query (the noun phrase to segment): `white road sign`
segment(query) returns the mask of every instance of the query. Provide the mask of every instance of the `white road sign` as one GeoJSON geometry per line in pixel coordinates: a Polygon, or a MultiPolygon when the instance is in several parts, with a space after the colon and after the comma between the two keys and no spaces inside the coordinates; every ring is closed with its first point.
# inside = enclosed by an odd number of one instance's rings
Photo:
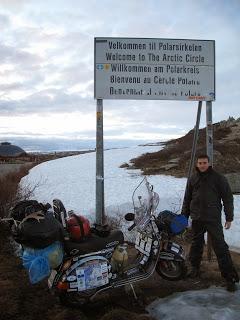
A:
{"type": "Polygon", "coordinates": [[[215,41],[211,40],[172,39],[136,38],[99,38],[95,38],[94,94],[96,99],[122,99],[171,100],[210,101],[215,100],[215,41]]]}

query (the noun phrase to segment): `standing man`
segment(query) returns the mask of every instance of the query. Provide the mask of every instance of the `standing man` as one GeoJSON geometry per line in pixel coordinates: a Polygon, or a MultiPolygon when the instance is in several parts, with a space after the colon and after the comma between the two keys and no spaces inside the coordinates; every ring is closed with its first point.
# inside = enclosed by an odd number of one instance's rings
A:
{"type": "Polygon", "coordinates": [[[191,264],[191,269],[189,277],[198,277],[203,252],[204,242],[204,234],[207,231],[211,237],[213,249],[217,257],[219,267],[222,276],[226,281],[226,286],[228,291],[236,291],[236,282],[239,282],[239,277],[234,267],[228,247],[224,239],[223,229],[221,219],[222,203],[223,203],[226,221],[225,224],[225,229],[230,229],[233,218],[233,198],[231,190],[226,178],[212,169],[209,162],[209,157],[204,154],[197,157],[196,173],[192,175],[188,182],[183,204],[182,213],[187,217],[191,216],[193,236],[189,255],[189,259],[191,264]]]}

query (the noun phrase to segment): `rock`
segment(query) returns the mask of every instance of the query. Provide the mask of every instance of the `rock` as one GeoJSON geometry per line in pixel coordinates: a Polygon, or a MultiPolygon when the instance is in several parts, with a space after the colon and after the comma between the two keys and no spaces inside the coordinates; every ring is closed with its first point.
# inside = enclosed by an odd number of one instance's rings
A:
{"type": "Polygon", "coordinates": [[[178,164],[178,163],[180,159],[179,157],[177,158],[176,158],[169,160],[169,163],[174,164],[178,164]]]}
{"type": "Polygon", "coordinates": [[[229,183],[232,190],[233,194],[240,194],[240,173],[228,173],[230,174],[225,174],[225,176],[227,179],[229,183]]]}
{"type": "Polygon", "coordinates": [[[216,150],[213,150],[213,160],[216,156],[216,158],[223,158],[223,155],[221,154],[222,153],[216,150]]]}
{"type": "Polygon", "coordinates": [[[118,167],[120,168],[129,168],[129,164],[125,162],[124,164],[123,162],[123,164],[118,167]]]}
{"type": "Polygon", "coordinates": [[[178,166],[178,164],[167,164],[165,165],[160,167],[160,169],[163,169],[167,171],[171,169],[179,167],[178,166]]]}

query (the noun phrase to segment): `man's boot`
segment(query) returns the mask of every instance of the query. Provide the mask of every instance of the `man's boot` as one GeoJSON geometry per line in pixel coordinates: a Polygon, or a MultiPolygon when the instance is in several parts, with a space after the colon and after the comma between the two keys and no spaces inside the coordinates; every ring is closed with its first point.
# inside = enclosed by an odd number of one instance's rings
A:
{"type": "Polygon", "coordinates": [[[231,280],[227,280],[226,283],[226,287],[227,291],[231,292],[235,292],[237,289],[236,283],[235,282],[231,280]]]}
{"type": "Polygon", "coordinates": [[[240,282],[239,281],[239,277],[237,272],[233,266],[233,270],[230,274],[230,271],[226,277],[225,276],[226,283],[226,287],[227,291],[231,292],[235,292],[237,289],[236,283],[240,282]]]}
{"type": "Polygon", "coordinates": [[[199,277],[200,271],[199,272],[199,267],[192,266],[189,273],[188,274],[188,278],[195,278],[199,277]]]}

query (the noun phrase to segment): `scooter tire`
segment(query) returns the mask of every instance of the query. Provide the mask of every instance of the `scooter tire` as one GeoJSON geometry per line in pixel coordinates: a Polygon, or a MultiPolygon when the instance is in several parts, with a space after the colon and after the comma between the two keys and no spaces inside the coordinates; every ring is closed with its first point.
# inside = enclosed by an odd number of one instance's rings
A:
{"type": "Polygon", "coordinates": [[[156,272],[164,279],[170,281],[177,281],[182,279],[185,278],[187,272],[187,268],[184,261],[166,260],[159,260],[156,266],[156,272]]]}

